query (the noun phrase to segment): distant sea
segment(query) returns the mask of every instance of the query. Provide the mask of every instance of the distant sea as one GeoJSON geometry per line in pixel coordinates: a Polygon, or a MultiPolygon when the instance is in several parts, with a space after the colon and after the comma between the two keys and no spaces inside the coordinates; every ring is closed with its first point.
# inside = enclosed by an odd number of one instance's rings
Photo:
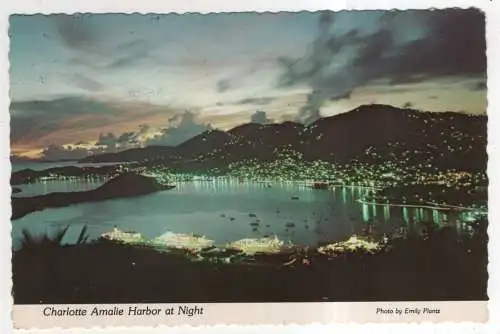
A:
{"type": "Polygon", "coordinates": [[[13,163],[11,164],[12,168],[12,172],[19,171],[25,169],[40,170],[51,169],[49,168],[60,167],[74,166],[79,167],[95,167],[111,165],[122,164],[127,164],[127,162],[121,162],[99,163],[78,163],[78,161],[62,161],[60,162],[31,162],[13,163]]]}

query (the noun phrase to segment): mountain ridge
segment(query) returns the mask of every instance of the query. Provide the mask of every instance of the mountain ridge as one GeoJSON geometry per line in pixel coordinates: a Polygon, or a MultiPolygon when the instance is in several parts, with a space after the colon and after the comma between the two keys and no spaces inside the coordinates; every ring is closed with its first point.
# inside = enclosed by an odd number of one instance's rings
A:
{"type": "Polygon", "coordinates": [[[250,123],[239,125],[227,131],[217,130],[206,131],[175,147],[161,146],[130,150],[105,155],[106,161],[99,155],[85,158],[80,162],[109,162],[113,158],[115,162],[128,161],[160,161],[177,164],[186,161],[197,161],[199,166],[205,163],[223,167],[229,163],[245,159],[271,160],[276,158],[278,153],[285,150],[293,150],[302,154],[306,160],[320,159],[337,163],[345,163],[359,159],[369,162],[378,156],[378,160],[403,158],[411,153],[412,160],[432,160],[444,166],[449,162],[453,165],[468,167],[472,163],[466,159],[477,159],[476,167],[482,164],[486,165],[486,134],[487,116],[448,112],[438,113],[376,104],[374,105],[362,105],[348,112],[318,119],[308,126],[299,123],[289,122],[266,124],[250,123]]]}

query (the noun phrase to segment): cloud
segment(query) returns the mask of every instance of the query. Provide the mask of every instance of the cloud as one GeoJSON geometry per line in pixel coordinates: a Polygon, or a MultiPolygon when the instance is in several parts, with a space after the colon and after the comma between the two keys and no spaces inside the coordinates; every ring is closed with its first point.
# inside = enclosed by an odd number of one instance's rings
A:
{"type": "Polygon", "coordinates": [[[276,100],[276,97],[257,97],[255,98],[246,98],[241,100],[237,102],[237,104],[244,105],[250,104],[253,105],[267,105],[271,103],[272,101],[276,100]]]}
{"type": "Polygon", "coordinates": [[[141,136],[147,134],[150,128],[151,127],[147,124],[141,124],[140,123],[139,128],[138,136],[141,136]]]}
{"type": "Polygon", "coordinates": [[[81,74],[75,73],[69,77],[71,83],[75,86],[84,90],[92,92],[98,92],[103,90],[104,86],[99,82],[86,76],[81,74]]]}
{"type": "MultiPolygon", "coordinates": [[[[81,97],[63,97],[50,100],[39,100],[13,101],[10,106],[11,116],[11,139],[14,143],[18,141],[29,141],[46,135],[60,129],[64,122],[74,117],[78,117],[84,115],[109,115],[117,111],[104,102],[81,97]]],[[[81,122],[79,126],[89,127],[98,125],[99,120],[94,124],[87,122],[81,122]]]]}
{"type": "Polygon", "coordinates": [[[131,39],[129,35],[124,34],[118,39],[112,38],[112,32],[108,30],[106,25],[97,25],[96,17],[92,14],[76,14],[74,15],[53,15],[52,18],[55,24],[59,39],[67,48],[75,52],[74,58],[71,59],[71,63],[81,65],[95,69],[101,70],[106,69],[114,69],[132,66],[137,64],[146,59],[153,60],[150,56],[150,51],[157,46],[153,43],[149,43],[144,39],[137,38],[131,39]]]}
{"type": "Polygon", "coordinates": [[[169,119],[169,126],[165,128],[161,129],[160,133],[151,138],[146,141],[146,145],[155,145],[176,146],[205,131],[213,129],[211,125],[198,122],[195,114],[189,111],[185,111],[184,113],[180,113],[175,115],[169,119]]]}
{"type": "Polygon", "coordinates": [[[264,111],[256,111],[255,113],[251,115],[251,123],[266,124],[272,123],[272,120],[268,118],[266,112],[264,111]]]}
{"type": "Polygon", "coordinates": [[[343,94],[339,95],[332,95],[334,96],[330,97],[330,101],[336,101],[346,99],[350,99],[351,95],[352,95],[352,91],[348,91],[343,94]]]}
{"type": "Polygon", "coordinates": [[[106,148],[106,151],[115,151],[117,147],[117,137],[112,133],[108,133],[106,134],[100,134],[97,142],[96,145],[103,146],[106,148]]]}
{"type": "Polygon", "coordinates": [[[101,146],[105,149],[106,152],[114,152],[118,150],[122,150],[136,147],[140,147],[142,143],[142,139],[141,137],[147,133],[149,129],[149,126],[145,124],[141,124],[138,131],[128,131],[124,132],[117,136],[113,133],[101,133],[98,138],[96,145],[101,146]]]}
{"type": "Polygon", "coordinates": [[[10,157],[11,164],[12,163],[16,163],[31,162],[34,160],[24,156],[15,154],[11,154],[10,157]]]}
{"type": "Polygon", "coordinates": [[[279,97],[269,96],[265,97],[255,97],[245,98],[235,101],[228,102],[224,102],[218,101],[215,105],[219,107],[226,106],[237,106],[246,105],[263,106],[268,105],[274,101],[279,99],[279,97]]]}
{"type": "Polygon", "coordinates": [[[94,145],[84,142],[79,142],[73,145],[61,145],[51,144],[44,148],[41,153],[41,160],[78,160],[91,155],[107,153],[112,153],[142,146],[142,141],[141,136],[145,135],[149,129],[149,126],[145,124],[140,124],[137,131],[132,131],[124,132],[118,135],[111,133],[103,133],[99,134],[98,138],[94,145]],[[85,147],[80,146],[85,144],[85,147]]]}
{"type": "Polygon", "coordinates": [[[83,14],[65,15],[61,14],[52,16],[55,24],[58,35],[62,43],[67,47],[71,49],[82,50],[88,52],[98,52],[99,48],[96,47],[99,40],[99,36],[96,31],[92,29],[92,25],[88,22],[91,16],[83,14]]]}
{"type": "Polygon", "coordinates": [[[422,17],[421,24],[428,26],[426,37],[403,45],[398,49],[402,54],[392,56],[387,59],[385,66],[394,82],[405,82],[417,76],[432,77],[451,75],[485,75],[486,69],[485,16],[478,9],[449,9],[442,11],[432,11],[425,15],[421,11],[418,15],[422,17]]]}
{"type": "Polygon", "coordinates": [[[150,51],[146,50],[138,50],[128,55],[118,58],[114,60],[107,65],[106,64],[106,68],[110,69],[114,69],[127,67],[139,64],[143,59],[148,57],[150,51]]]}
{"type": "Polygon", "coordinates": [[[472,84],[468,84],[467,87],[469,90],[474,91],[483,91],[487,89],[487,85],[485,81],[480,81],[472,84]]]}
{"type": "Polygon", "coordinates": [[[346,14],[342,13],[321,12],[319,19],[317,35],[309,53],[298,59],[283,57],[278,60],[283,69],[277,86],[284,87],[304,85],[309,86],[311,91],[306,103],[298,112],[296,120],[305,123],[311,122],[320,117],[320,109],[327,100],[336,100],[349,97],[356,88],[362,87],[375,80],[386,79],[392,84],[418,82],[439,77],[454,75],[461,76],[484,74],[486,70],[485,41],[485,21],[482,13],[474,9],[446,9],[448,10],[422,11],[373,12],[372,16],[377,18],[375,25],[366,31],[361,30],[361,25],[347,29],[340,23],[346,14]]]}
{"type": "Polygon", "coordinates": [[[41,160],[78,160],[88,156],[92,152],[89,150],[84,148],[74,147],[70,147],[72,146],[66,147],[52,144],[42,150],[41,156],[41,160]]]}
{"type": "Polygon", "coordinates": [[[223,79],[218,81],[216,87],[216,91],[222,93],[230,89],[231,88],[231,84],[230,80],[226,79],[223,79]]]}
{"type": "Polygon", "coordinates": [[[138,137],[138,133],[136,132],[124,132],[124,133],[120,135],[117,139],[117,143],[120,144],[132,144],[132,145],[141,143],[138,137]]]}
{"type": "Polygon", "coordinates": [[[137,39],[121,44],[116,47],[116,54],[120,55],[111,62],[107,64],[106,68],[111,69],[115,69],[127,67],[140,64],[143,60],[153,61],[154,59],[150,57],[150,52],[153,47],[150,43],[143,39],[137,39]]]}
{"type": "Polygon", "coordinates": [[[25,115],[31,117],[41,116],[49,118],[51,116],[55,118],[67,115],[75,115],[83,113],[81,112],[94,113],[108,112],[112,111],[108,103],[101,101],[84,97],[74,96],[69,96],[46,100],[36,100],[14,101],[9,105],[14,117],[19,116],[21,117],[25,115]]]}
{"type": "Polygon", "coordinates": [[[232,60],[229,58],[225,60],[213,61],[208,61],[206,58],[199,55],[192,59],[184,59],[180,62],[185,66],[201,66],[205,68],[214,68],[227,67],[232,69],[232,73],[226,76],[226,78],[218,80],[215,86],[215,91],[221,93],[248,85],[248,84],[252,85],[256,82],[250,79],[256,76],[261,71],[269,70],[269,68],[275,68],[275,58],[270,58],[273,60],[263,59],[256,55],[248,54],[248,59],[242,67],[239,58],[236,58],[232,60]],[[234,62],[238,63],[239,67],[234,67],[234,62]],[[227,62],[233,62],[232,66],[227,62]]]}
{"type": "MultiPolygon", "coordinates": [[[[36,100],[14,101],[10,105],[11,121],[11,140],[13,147],[20,146],[28,146],[34,149],[46,147],[50,144],[62,145],[82,141],[95,140],[99,133],[136,131],[138,124],[145,123],[153,124],[178,113],[180,109],[164,106],[141,102],[106,100],[100,100],[79,96],[69,96],[46,100],[36,100]]],[[[143,136],[148,127],[142,124],[142,133],[139,128],[139,136],[143,136]]]]}
{"type": "Polygon", "coordinates": [[[300,108],[298,113],[292,121],[300,122],[304,124],[310,124],[312,123],[321,117],[320,109],[327,97],[325,96],[323,91],[314,90],[310,95],[308,95],[306,104],[300,108]]]}

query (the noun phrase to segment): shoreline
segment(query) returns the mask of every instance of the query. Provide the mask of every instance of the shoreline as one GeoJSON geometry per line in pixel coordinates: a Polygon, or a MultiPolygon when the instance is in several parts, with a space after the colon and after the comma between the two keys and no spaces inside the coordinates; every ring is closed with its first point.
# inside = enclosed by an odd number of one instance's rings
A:
{"type": "Polygon", "coordinates": [[[380,206],[401,207],[422,208],[427,209],[445,211],[449,211],[452,209],[451,208],[422,205],[406,204],[400,204],[386,203],[368,202],[362,200],[362,199],[358,199],[355,201],[361,204],[372,205],[380,206]]]}

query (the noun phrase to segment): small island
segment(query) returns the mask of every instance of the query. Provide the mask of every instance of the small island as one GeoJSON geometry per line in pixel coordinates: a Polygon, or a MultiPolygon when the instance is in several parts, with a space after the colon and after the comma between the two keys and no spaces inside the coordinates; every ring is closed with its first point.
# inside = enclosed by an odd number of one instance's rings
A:
{"type": "Polygon", "coordinates": [[[62,207],[81,203],[102,201],[110,199],[139,196],[174,188],[174,185],[163,184],[159,182],[154,178],[145,176],[132,172],[125,172],[110,180],[100,187],[94,190],[78,192],[58,192],[26,198],[12,198],[12,219],[18,219],[30,213],[43,210],[46,208],[51,208],[62,207]]]}

